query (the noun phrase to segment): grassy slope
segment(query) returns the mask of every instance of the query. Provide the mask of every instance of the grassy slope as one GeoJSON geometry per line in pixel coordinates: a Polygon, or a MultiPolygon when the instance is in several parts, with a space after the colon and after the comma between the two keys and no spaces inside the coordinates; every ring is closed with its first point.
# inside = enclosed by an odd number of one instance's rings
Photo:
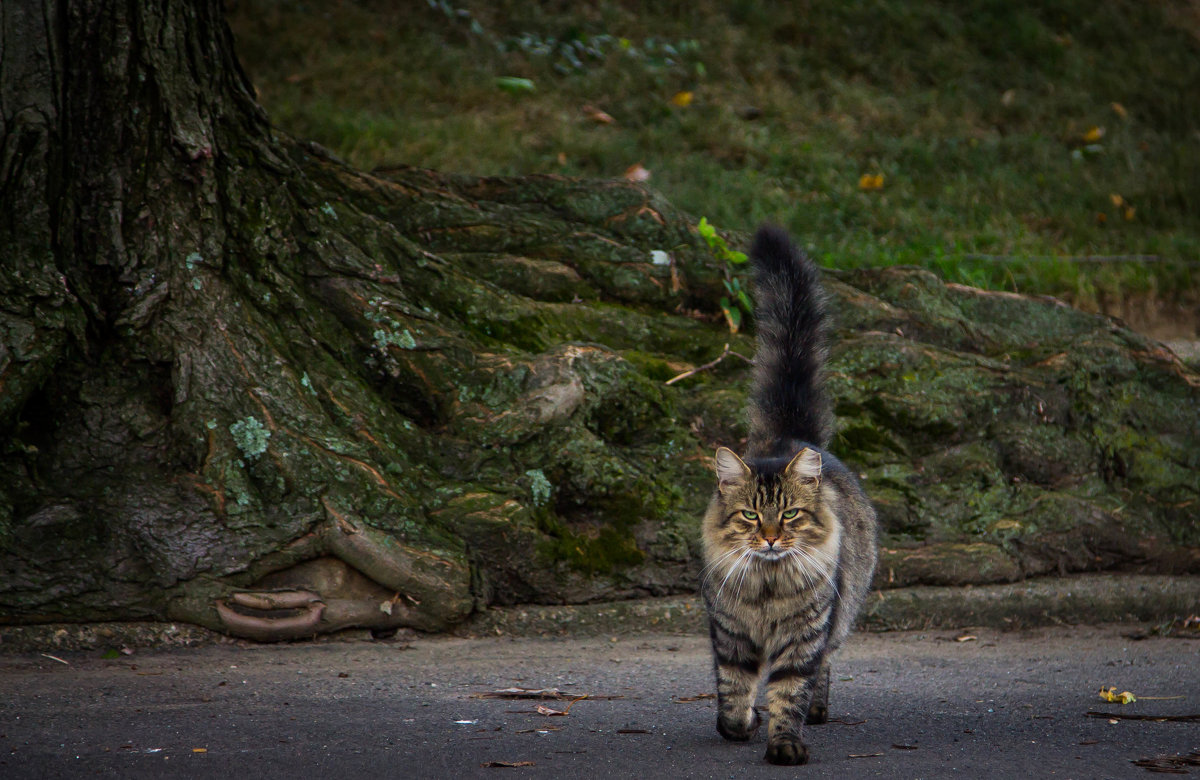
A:
{"type": "Polygon", "coordinates": [[[296,135],[317,140],[361,167],[398,162],[485,174],[548,172],[612,178],[637,162],[652,172],[651,182],[679,206],[728,230],[749,230],[765,218],[786,224],[828,264],[843,267],[915,262],[953,279],[987,287],[1056,293],[1090,309],[1122,296],[1146,294],[1197,300],[1200,250],[1200,14],[1186,2],[1119,0],[1099,4],[1070,0],[1042,3],[977,0],[947,2],[807,0],[776,14],[765,0],[578,4],[455,0],[455,4],[317,2],[283,5],[262,0],[241,0],[231,17],[243,59],[274,122],[296,135]],[[1146,254],[1167,262],[1079,263],[1054,257],[1146,254]],[[499,75],[531,79],[536,89],[514,95],[496,86],[499,75]],[[585,104],[605,111],[616,121],[598,125],[583,114],[585,104]],[[863,174],[883,174],[881,190],[860,189],[863,174]],[[680,90],[693,93],[687,107],[670,101],[680,90]],[[1089,149],[1085,138],[1092,127],[1103,136],[1089,149]]]}

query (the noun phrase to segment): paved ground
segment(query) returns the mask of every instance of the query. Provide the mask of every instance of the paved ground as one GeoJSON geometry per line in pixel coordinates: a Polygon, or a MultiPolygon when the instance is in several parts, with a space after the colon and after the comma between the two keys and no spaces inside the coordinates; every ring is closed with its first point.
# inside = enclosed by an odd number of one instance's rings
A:
{"type": "MultiPolygon", "coordinates": [[[[65,664],[37,653],[0,656],[0,778],[194,776],[408,778],[507,777],[897,777],[1145,777],[1131,760],[1200,751],[1200,723],[1087,718],[1087,710],[1176,715],[1200,713],[1200,641],[1157,638],[1129,640],[1130,626],[1005,632],[979,630],[966,642],[958,631],[863,634],[853,637],[835,671],[830,723],[807,731],[814,763],[793,769],[763,763],[764,742],[727,744],[714,732],[715,708],[711,699],[683,700],[712,691],[706,641],[695,635],[654,635],[616,639],[428,639],[259,646],[225,645],[150,651],[104,660],[97,651],[56,654],[65,664]],[[512,686],[551,687],[596,697],[575,702],[566,717],[537,714],[537,702],[474,698],[476,694],[512,686]],[[1178,696],[1182,698],[1107,705],[1096,696],[1103,684],[1143,696],[1178,696]],[[491,761],[533,763],[521,768],[484,768],[491,761]]],[[[567,702],[542,703],[562,711],[567,702]]]]}

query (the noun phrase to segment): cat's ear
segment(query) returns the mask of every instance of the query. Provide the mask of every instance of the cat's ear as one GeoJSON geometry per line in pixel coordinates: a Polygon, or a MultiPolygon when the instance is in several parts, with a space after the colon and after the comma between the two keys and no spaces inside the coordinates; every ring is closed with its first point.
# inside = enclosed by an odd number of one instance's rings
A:
{"type": "Polygon", "coordinates": [[[718,489],[722,492],[731,487],[745,483],[749,478],[751,474],[750,470],[737,454],[727,447],[718,447],[714,461],[718,482],[718,489]]]}
{"type": "Polygon", "coordinates": [[[796,454],[786,468],[786,473],[793,479],[799,481],[820,480],[822,465],[822,458],[818,451],[806,447],[796,454]]]}

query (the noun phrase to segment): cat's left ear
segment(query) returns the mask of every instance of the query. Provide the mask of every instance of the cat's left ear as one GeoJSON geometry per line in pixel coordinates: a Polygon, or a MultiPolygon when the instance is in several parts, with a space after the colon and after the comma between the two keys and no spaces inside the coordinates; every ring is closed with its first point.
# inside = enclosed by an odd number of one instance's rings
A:
{"type": "Polygon", "coordinates": [[[814,480],[819,481],[822,468],[822,458],[818,451],[806,447],[796,454],[786,468],[786,473],[793,479],[800,481],[814,480]]]}

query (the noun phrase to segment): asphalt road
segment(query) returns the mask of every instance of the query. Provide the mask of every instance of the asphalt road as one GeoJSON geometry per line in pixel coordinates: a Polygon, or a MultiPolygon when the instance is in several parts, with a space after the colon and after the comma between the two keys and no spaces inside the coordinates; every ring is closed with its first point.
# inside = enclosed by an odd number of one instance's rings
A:
{"type": "Polygon", "coordinates": [[[834,667],[830,724],[807,729],[812,763],[790,769],[764,764],[764,734],[747,744],[726,743],[715,733],[715,702],[699,696],[713,691],[705,638],[662,634],[615,639],[421,639],[262,646],[225,645],[148,651],[106,660],[99,652],[57,653],[62,662],[39,654],[0,655],[0,778],[250,776],[255,778],[668,777],[1013,777],[1112,778],[1149,776],[1131,761],[1200,751],[1200,723],[1087,717],[1089,709],[1132,715],[1200,714],[1200,640],[1126,637],[1132,627],[1100,626],[1004,633],[944,631],[856,635],[834,667]],[[590,697],[574,702],[565,716],[540,714],[537,705],[563,711],[568,703],[475,698],[477,694],[514,686],[556,689],[590,697]],[[1142,696],[1181,697],[1122,705],[1103,703],[1096,694],[1104,684],[1142,696]],[[511,769],[482,766],[497,761],[532,764],[511,769]]]}

